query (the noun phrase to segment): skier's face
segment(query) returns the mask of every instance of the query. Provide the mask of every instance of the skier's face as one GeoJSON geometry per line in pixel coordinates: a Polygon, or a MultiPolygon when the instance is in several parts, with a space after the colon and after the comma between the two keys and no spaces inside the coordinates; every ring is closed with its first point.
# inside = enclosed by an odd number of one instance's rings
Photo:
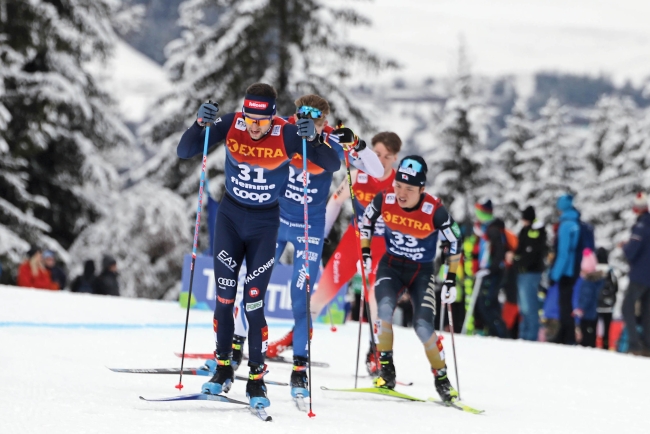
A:
{"type": "Polygon", "coordinates": [[[275,116],[260,115],[252,114],[246,114],[245,117],[246,124],[246,128],[250,136],[254,140],[259,140],[268,132],[272,125],[272,120],[275,116]]]}
{"type": "Polygon", "coordinates": [[[384,177],[390,174],[394,165],[397,161],[397,155],[393,153],[389,152],[385,145],[381,142],[376,142],[373,148],[381,163],[384,168],[384,177]]]}
{"type": "Polygon", "coordinates": [[[420,197],[424,190],[424,187],[419,187],[403,183],[402,182],[394,181],[393,185],[398,205],[403,208],[413,208],[419,203],[420,197]]]}

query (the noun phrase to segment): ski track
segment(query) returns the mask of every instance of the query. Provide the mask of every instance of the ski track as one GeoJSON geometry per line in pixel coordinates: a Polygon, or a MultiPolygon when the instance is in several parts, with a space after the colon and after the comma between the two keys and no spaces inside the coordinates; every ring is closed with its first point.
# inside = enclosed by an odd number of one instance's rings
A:
{"type": "MultiPolygon", "coordinates": [[[[180,360],[173,354],[182,348],[183,330],[179,328],[126,328],[104,329],[47,327],[0,326],[0,384],[0,433],[127,433],[152,434],[233,430],[245,433],[263,429],[269,434],[290,432],[294,429],[315,433],[391,432],[492,434],[513,433],[647,433],[647,386],[650,382],[650,360],[597,350],[485,338],[456,336],[462,396],[467,404],[486,411],[486,415],[473,415],[427,403],[404,402],[380,396],[323,391],[319,387],[352,388],[358,324],[352,322],[333,333],[324,327],[316,330],[312,346],[314,359],[330,362],[331,368],[312,368],[314,420],[296,409],[288,387],[268,386],[273,422],[264,424],[239,405],[203,401],[193,402],[150,403],[139,400],[138,395],[152,398],[197,392],[206,377],[183,376],[184,389],[179,393],[175,388],[177,376],[111,373],[105,366],[125,368],[180,367],[180,360]]],[[[133,324],[184,324],[185,311],[175,303],[46,292],[0,286],[0,321],[68,324],[82,322],[133,324]]],[[[413,331],[395,326],[395,360],[398,377],[416,384],[397,390],[425,399],[436,394],[421,344],[413,331]]],[[[188,330],[187,352],[207,352],[214,346],[211,328],[193,327],[188,330]]],[[[288,382],[292,366],[270,363],[268,378],[288,382]]],[[[290,327],[289,323],[270,320],[270,340],[276,339],[290,327]]],[[[245,383],[237,380],[228,396],[245,401],[245,383]]],[[[211,312],[191,311],[191,323],[211,322],[211,312]]],[[[367,332],[363,327],[362,359],[366,352],[367,332]]],[[[445,335],[446,354],[451,355],[451,340],[445,335]]],[[[370,387],[371,379],[361,379],[358,387],[370,387]]],[[[455,384],[453,362],[449,359],[450,376],[455,384]]],[[[185,360],[188,367],[199,366],[198,360],[185,360]]]]}

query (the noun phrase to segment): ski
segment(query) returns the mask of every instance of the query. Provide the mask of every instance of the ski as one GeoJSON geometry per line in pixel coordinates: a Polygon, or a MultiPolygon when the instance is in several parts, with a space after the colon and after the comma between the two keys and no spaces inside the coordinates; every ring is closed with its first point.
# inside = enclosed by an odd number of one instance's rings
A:
{"type": "Polygon", "coordinates": [[[428,400],[429,402],[433,402],[439,405],[447,407],[451,407],[459,410],[473,414],[481,414],[485,412],[485,410],[479,410],[469,406],[457,400],[450,402],[445,402],[439,399],[430,397],[428,400]]]}
{"type": "MultiPolygon", "coordinates": [[[[108,368],[108,369],[114,372],[123,373],[157,374],[173,374],[177,375],[181,373],[179,368],[160,368],[140,369],[118,368],[108,368]]],[[[187,368],[183,369],[183,375],[213,376],[213,372],[210,371],[201,367],[202,368],[187,368]]],[[[288,386],[289,383],[270,380],[265,380],[266,384],[281,386],[288,386]]],[[[249,377],[245,376],[236,375],[234,379],[247,381],[249,377]]]]}
{"type": "Polygon", "coordinates": [[[162,402],[185,401],[202,400],[222,402],[241,405],[250,406],[247,402],[237,400],[221,395],[215,395],[199,393],[195,393],[197,394],[192,394],[168,397],[158,398],[146,398],[142,396],[139,396],[140,399],[145,401],[152,402],[162,402]]]}
{"type": "Polygon", "coordinates": [[[263,421],[268,422],[272,421],[272,417],[268,415],[264,407],[251,407],[249,406],[250,411],[259,418],[263,421]]]}
{"type": "MultiPolygon", "coordinates": [[[[404,386],[413,386],[414,383],[412,382],[404,382],[397,380],[396,383],[397,385],[404,386]]],[[[377,378],[375,376],[367,375],[359,375],[358,378],[371,379],[377,378]]]]}
{"type": "Polygon", "coordinates": [[[321,390],[331,391],[348,392],[364,393],[375,394],[397,398],[406,400],[410,401],[421,402],[426,402],[425,400],[415,397],[398,392],[394,390],[382,388],[362,388],[338,389],[328,388],[324,386],[321,386],[321,390]]]}
{"type": "Polygon", "coordinates": [[[307,406],[303,395],[301,394],[297,394],[293,399],[295,403],[298,410],[302,412],[307,412],[307,406]]]}
{"type": "MultiPolygon", "coordinates": [[[[215,354],[211,353],[186,353],[184,358],[193,359],[213,359],[215,354]]],[[[278,357],[269,358],[267,357],[265,361],[268,362],[273,362],[289,364],[293,364],[293,360],[282,356],[276,356],[278,357]]],[[[312,367],[319,367],[328,368],[330,367],[329,363],[323,362],[312,361],[311,364],[312,367]]],[[[175,355],[179,357],[183,357],[183,354],[176,352],[175,355]]],[[[244,356],[244,360],[248,360],[246,356],[244,356]]]]}

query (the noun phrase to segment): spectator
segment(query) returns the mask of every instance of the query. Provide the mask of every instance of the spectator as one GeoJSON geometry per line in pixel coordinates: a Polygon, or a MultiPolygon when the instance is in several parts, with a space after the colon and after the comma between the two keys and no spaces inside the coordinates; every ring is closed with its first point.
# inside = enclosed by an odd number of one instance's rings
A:
{"type": "Polygon", "coordinates": [[[630,281],[623,305],[623,315],[629,339],[629,352],[636,355],[644,355],[650,357],[650,214],[648,210],[648,200],[645,193],[639,193],[634,200],[633,210],[638,216],[637,221],[633,227],[630,239],[622,247],[630,267],[629,277],[630,281]],[[636,328],[635,306],[638,300],[641,306],[641,322],[644,334],[640,338],[636,328]]]}
{"type": "Polygon", "coordinates": [[[518,303],[522,318],[520,325],[519,335],[523,340],[536,341],[538,337],[539,327],[539,305],[538,289],[545,266],[545,258],[548,252],[546,231],[543,223],[536,220],[535,208],[528,206],[522,213],[522,228],[518,237],[518,245],[515,255],[515,265],[518,272],[517,284],[518,288],[518,303]]]}
{"type": "Polygon", "coordinates": [[[84,269],[83,274],[79,276],[74,279],[71,285],[71,291],[78,293],[93,293],[93,281],[95,278],[95,265],[93,260],[86,260],[84,263],[84,269]]]}
{"type": "Polygon", "coordinates": [[[579,325],[578,340],[582,346],[595,348],[596,342],[596,329],[598,317],[597,309],[600,293],[604,285],[608,267],[599,265],[596,255],[590,248],[584,249],[581,265],[581,279],[575,288],[578,301],[573,311],[573,315],[576,319],[579,325]]]}
{"type": "Polygon", "coordinates": [[[93,282],[93,294],[119,296],[119,286],[117,278],[118,275],[116,261],[111,255],[105,255],[102,260],[102,272],[97,276],[93,282]]]}
{"type": "Polygon", "coordinates": [[[501,306],[498,297],[504,276],[506,247],[505,238],[505,226],[503,220],[494,218],[492,200],[488,199],[475,205],[475,211],[478,221],[475,227],[475,232],[479,238],[479,251],[478,258],[480,270],[489,270],[489,274],[483,280],[477,302],[477,308],[490,336],[497,336],[503,338],[507,336],[506,326],[502,318],[501,306]]]}
{"type": "Polygon", "coordinates": [[[549,274],[550,282],[557,282],[559,287],[559,298],[560,328],[556,336],[555,342],[572,345],[576,343],[575,336],[575,322],[572,315],[573,309],[572,302],[574,286],[578,277],[579,265],[576,261],[579,256],[577,251],[580,247],[580,215],[573,205],[573,196],[566,194],[558,198],[556,205],[560,215],[560,222],[555,243],[555,259],[549,274]]]}
{"type": "Polygon", "coordinates": [[[60,267],[56,264],[56,260],[55,253],[50,250],[45,250],[42,255],[44,267],[50,272],[51,280],[58,285],[59,289],[65,289],[67,281],[67,276],[65,271],[60,267]]]}
{"type": "Polygon", "coordinates": [[[49,272],[44,266],[42,262],[42,250],[36,246],[32,246],[27,253],[28,259],[19,266],[17,280],[17,286],[51,290],[59,290],[58,285],[51,280],[51,276],[49,272]]]}
{"type": "Polygon", "coordinates": [[[613,270],[608,264],[609,251],[601,247],[596,252],[599,267],[604,266],[606,269],[606,275],[602,290],[601,290],[597,309],[599,320],[602,320],[603,326],[602,348],[608,350],[609,348],[609,334],[613,313],[614,306],[616,302],[616,297],[618,290],[618,283],[617,278],[613,270]]]}

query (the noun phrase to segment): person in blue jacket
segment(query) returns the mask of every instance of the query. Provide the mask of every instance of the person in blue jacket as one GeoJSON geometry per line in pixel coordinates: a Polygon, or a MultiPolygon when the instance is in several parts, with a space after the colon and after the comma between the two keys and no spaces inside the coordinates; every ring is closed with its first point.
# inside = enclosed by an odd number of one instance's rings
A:
{"type": "Polygon", "coordinates": [[[572,301],[573,297],[573,289],[579,273],[580,266],[577,253],[580,242],[580,214],[573,205],[573,196],[567,193],[558,198],[556,206],[560,214],[560,222],[555,242],[555,259],[548,276],[551,282],[557,282],[559,287],[560,327],[554,342],[571,345],[575,344],[575,323],[572,315],[573,309],[572,301]]]}
{"type": "Polygon", "coordinates": [[[633,210],[639,216],[633,228],[629,241],[623,244],[622,248],[630,267],[629,277],[630,281],[623,304],[623,315],[629,339],[629,353],[650,357],[650,214],[648,210],[648,199],[646,193],[638,193],[634,201],[633,210]],[[641,313],[641,323],[643,330],[643,334],[640,338],[636,328],[635,304],[640,301],[641,313]]]}

